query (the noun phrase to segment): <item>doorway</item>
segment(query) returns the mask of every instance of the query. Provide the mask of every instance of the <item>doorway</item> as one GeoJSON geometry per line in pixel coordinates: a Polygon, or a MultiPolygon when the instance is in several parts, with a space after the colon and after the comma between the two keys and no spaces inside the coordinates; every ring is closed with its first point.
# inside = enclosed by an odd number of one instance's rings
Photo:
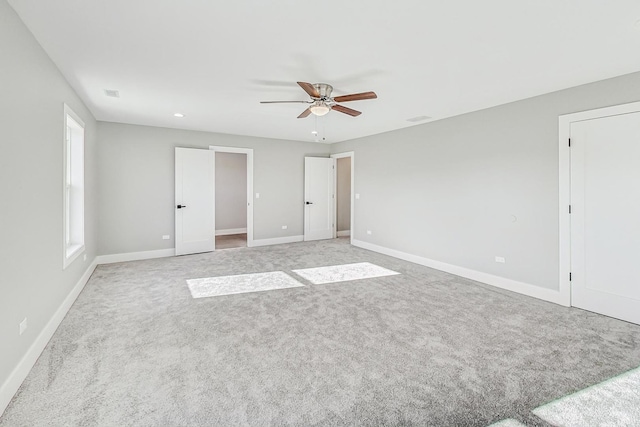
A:
{"type": "Polygon", "coordinates": [[[215,151],[215,250],[253,246],[253,149],[232,147],[210,146],[210,150],[215,151]]]}
{"type": "Polygon", "coordinates": [[[565,134],[566,154],[561,159],[561,203],[567,199],[567,213],[561,216],[561,241],[566,244],[561,250],[561,266],[569,269],[570,305],[580,308],[635,323],[640,324],[640,266],[637,261],[640,257],[640,228],[637,224],[637,219],[640,215],[640,188],[637,184],[639,178],[640,152],[640,102],[620,106],[574,114],[561,117],[561,129],[565,134]]]}
{"type": "Polygon", "coordinates": [[[247,247],[247,154],[241,153],[217,152],[215,156],[215,250],[247,247]]]}
{"type": "Polygon", "coordinates": [[[355,199],[354,188],[354,152],[347,152],[330,155],[336,160],[336,167],[334,173],[334,179],[335,187],[334,192],[335,196],[334,211],[334,223],[336,224],[334,238],[348,238],[350,242],[353,240],[354,230],[354,203],[355,199]]]}

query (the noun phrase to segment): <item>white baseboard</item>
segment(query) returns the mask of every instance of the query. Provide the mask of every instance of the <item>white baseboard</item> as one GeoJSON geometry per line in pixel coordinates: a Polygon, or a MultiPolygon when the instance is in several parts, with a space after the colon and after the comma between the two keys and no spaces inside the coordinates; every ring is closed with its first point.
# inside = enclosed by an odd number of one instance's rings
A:
{"type": "Polygon", "coordinates": [[[515,292],[557,304],[567,306],[566,299],[562,297],[560,292],[486,273],[426,258],[373,244],[359,240],[353,239],[352,245],[421,265],[436,269],[490,285],[503,289],[515,292]]]}
{"type": "Polygon", "coordinates": [[[230,229],[216,230],[215,232],[215,236],[233,235],[236,234],[243,234],[247,233],[247,228],[238,228],[234,229],[230,229]]]}
{"type": "Polygon", "coordinates": [[[341,231],[337,231],[337,237],[349,237],[350,235],[350,230],[345,230],[341,231]]]}
{"type": "Polygon", "coordinates": [[[33,367],[60,324],[88,281],[97,266],[96,260],[94,260],[84,273],[45,326],[38,336],[4,383],[0,388],[0,417],[33,367]]]}
{"type": "Polygon", "coordinates": [[[141,260],[176,256],[175,255],[175,248],[169,248],[171,249],[166,249],[147,251],[127,253],[104,255],[96,256],[96,262],[98,265],[103,264],[107,264],[121,262],[141,260]]]}
{"type": "Polygon", "coordinates": [[[304,236],[301,235],[297,236],[291,236],[275,238],[253,240],[252,247],[265,246],[281,244],[299,242],[303,241],[304,236]]]}

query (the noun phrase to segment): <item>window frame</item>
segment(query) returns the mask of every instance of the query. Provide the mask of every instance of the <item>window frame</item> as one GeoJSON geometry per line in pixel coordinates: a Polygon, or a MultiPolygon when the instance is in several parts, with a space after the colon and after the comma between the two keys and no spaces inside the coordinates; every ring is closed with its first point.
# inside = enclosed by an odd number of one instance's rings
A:
{"type": "Polygon", "coordinates": [[[62,179],[63,201],[63,234],[62,238],[63,254],[63,269],[65,269],[82,254],[85,252],[85,191],[84,187],[85,165],[85,123],[68,105],[64,103],[63,152],[63,175],[62,179]],[[74,209],[72,205],[73,199],[71,194],[73,186],[81,186],[81,200],[75,203],[80,203],[80,207],[75,207],[80,216],[76,221],[80,220],[81,224],[72,224],[71,216],[74,209]],[[74,151],[80,151],[81,165],[81,174],[75,178],[81,182],[74,184],[73,172],[78,166],[74,160],[74,151]],[[79,141],[72,141],[73,129],[81,134],[79,141]],[[81,144],[79,148],[74,144],[81,144]]]}

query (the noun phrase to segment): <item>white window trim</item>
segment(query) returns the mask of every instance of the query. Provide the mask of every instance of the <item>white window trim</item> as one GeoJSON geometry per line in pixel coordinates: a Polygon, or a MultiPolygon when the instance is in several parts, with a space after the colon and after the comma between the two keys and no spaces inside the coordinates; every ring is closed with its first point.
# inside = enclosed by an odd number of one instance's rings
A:
{"type": "MultiPolygon", "coordinates": [[[[85,130],[85,122],[66,104],[64,104],[63,148],[63,178],[62,182],[63,202],[63,218],[62,243],[63,269],[65,269],[83,253],[85,252],[84,237],[84,222],[83,225],[83,233],[82,244],[68,245],[67,242],[68,219],[67,212],[68,199],[67,184],[67,165],[68,159],[67,152],[68,148],[67,141],[67,129],[68,125],[67,118],[70,117],[85,130]]],[[[84,202],[83,204],[83,219],[84,217],[84,202]]],[[[83,167],[84,169],[84,160],[83,167]]]]}

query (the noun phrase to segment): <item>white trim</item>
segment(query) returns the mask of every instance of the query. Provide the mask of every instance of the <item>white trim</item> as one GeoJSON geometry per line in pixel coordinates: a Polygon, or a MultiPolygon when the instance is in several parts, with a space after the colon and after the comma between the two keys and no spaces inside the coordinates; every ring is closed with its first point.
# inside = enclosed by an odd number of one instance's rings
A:
{"type": "Polygon", "coordinates": [[[97,266],[95,258],[53,315],[9,376],[0,387],[0,417],[33,367],[67,313],[88,281],[97,266]]]}
{"type": "MultiPolygon", "coordinates": [[[[64,110],[65,116],[68,115],[79,125],[84,129],[86,128],[85,124],[83,120],[65,103],[63,103],[64,110]]],[[[65,126],[66,128],[66,124],[65,122],[65,126]]]]}
{"type": "Polygon", "coordinates": [[[218,152],[245,154],[247,155],[247,232],[247,247],[251,247],[254,246],[254,232],[253,228],[254,224],[253,217],[254,219],[254,212],[253,208],[254,202],[253,184],[254,168],[254,153],[253,149],[247,148],[216,146],[211,145],[208,149],[218,152]]]}
{"type": "Polygon", "coordinates": [[[65,252],[63,263],[63,269],[65,269],[76,259],[85,252],[85,248],[84,244],[82,245],[74,245],[68,248],[65,246],[66,250],[64,251],[69,252],[68,256],[65,252]],[[74,248],[70,250],[70,248],[74,248]]]}
{"type": "Polygon", "coordinates": [[[302,234],[297,236],[291,236],[275,238],[264,239],[254,240],[253,245],[255,247],[290,243],[301,242],[303,241],[304,237],[302,234]]]}
{"type": "Polygon", "coordinates": [[[221,236],[238,234],[242,234],[247,233],[247,228],[238,228],[234,229],[230,229],[216,230],[215,233],[216,236],[221,236]]]}
{"type": "Polygon", "coordinates": [[[347,237],[351,235],[350,230],[344,230],[342,231],[338,231],[337,233],[337,237],[347,237]]]}
{"type": "Polygon", "coordinates": [[[166,249],[147,251],[104,255],[96,256],[96,264],[106,264],[131,261],[170,257],[175,256],[175,248],[171,248],[169,249],[166,249]]]}
{"type": "Polygon", "coordinates": [[[562,305],[566,305],[560,292],[490,274],[426,258],[392,249],[387,248],[366,242],[353,239],[352,244],[358,247],[376,252],[421,265],[480,282],[500,288],[558,304],[562,305]]]}
{"type": "Polygon", "coordinates": [[[80,254],[84,253],[85,249],[85,201],[84,192],[85,170],[85,140],[86,134],[84,121],[65,103],[63,103],[63,157],[62,161],[63,167],[63,201],[62,205],[63,209],[62,215],[63,219],[63,235],[62,239],[63,253],[63,271],[76,260],[80,254]],[[69,245],[67,241],[67,235],[68,231],[71,226],[68,222],[68,214],[67,210],[68,204],[67,181],[68,157],[70,156],[67,138],[68,138],[68,127],[79,128],[82,132],[82,188],[83,192],[82,201],[82,221],[80,242],[69,245]],[[69,119],[74,123],[70,124],[69,119]]]}
{"type": "MultiPolygon", "coordinates": [[[[355,152],[351,151],[347,152],[333,154],[329,157],[336,159],[350,157],[351,159],[351,198],[350,221],[350,230],[355,230],[354,225],[355,227],[355,152]]],[[[334,201],[334,224],[336,224],[334,231],[336,234],[333,238],[340,236],[340,234],[336,232],[337,228],[337,160],[336,161],[336,167],[334,173],[334,194],[336,195],[334,201]]],[[[350,243],[353,244],[354,238],[350,232],[350,243]]]]}
{"type": "Polygon", "coordinates": [[[571,268],[571,236],[570,229],[571,225],[568,207],[571,203],[571,184],[570,180],[571,172],[570,168],[571,164],[570,151],[568,144],[571,133],[571,123],[618,115],[640,112],[640,101],[626,104],[569,114],[559,116],[559,286],[562,304],[567,306],[571,306],[571,284],[569,280],[569,275],[571,268]]]}

